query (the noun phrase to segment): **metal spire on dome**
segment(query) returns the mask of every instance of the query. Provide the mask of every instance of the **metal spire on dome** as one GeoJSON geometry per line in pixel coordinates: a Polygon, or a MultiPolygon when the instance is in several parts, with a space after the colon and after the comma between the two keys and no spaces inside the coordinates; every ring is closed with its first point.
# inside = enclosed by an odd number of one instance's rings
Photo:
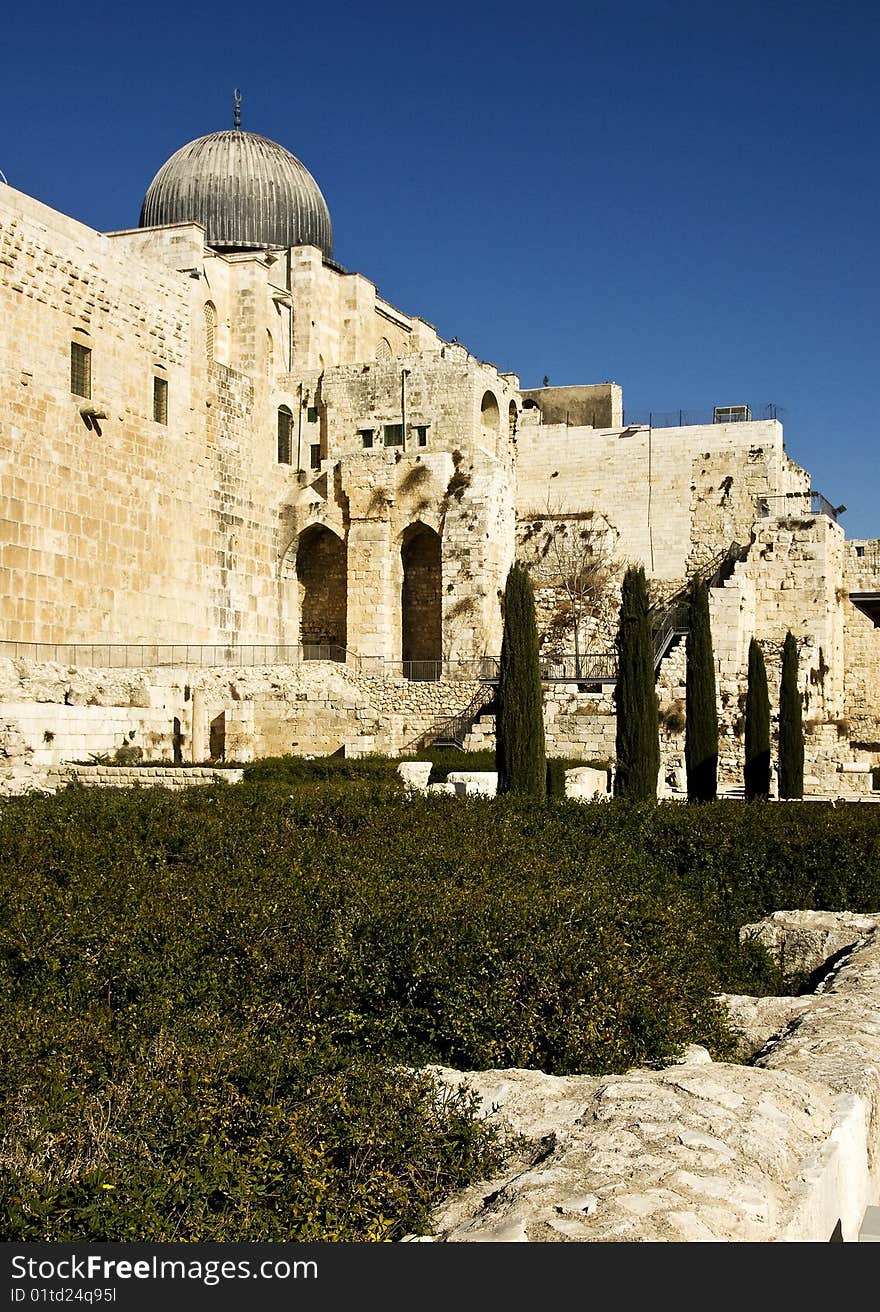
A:
{"type": "Polygon", "coordinates": [[[242,98],[239,88],[234,88],[234,120],[233,127],[237,130],[241,130],[241,108],[242,98]]]}

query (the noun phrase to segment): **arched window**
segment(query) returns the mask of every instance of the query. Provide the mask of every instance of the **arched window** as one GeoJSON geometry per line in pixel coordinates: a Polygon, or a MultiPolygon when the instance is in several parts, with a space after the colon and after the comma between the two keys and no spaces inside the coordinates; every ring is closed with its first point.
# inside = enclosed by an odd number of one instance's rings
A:
{"type": "Polygon", "coordinates": [[[289,465],[292,463],[292,450],[293,416],[291,410],[285,406],[280,406],[277,413],[277,463],[289,465]]]}
{"type": "Polygon", "coordinates": [[[500,413],[496,397],[491,391],[486,391],[482,397],[480,420],[482,438],[494,454],[499,435],[500,413]]]}
{"type": "Polygon", "coordinates": [[[391,359],[393,354],[391,345],[387,338],[382,337],[377,344],[376,353],[376,361],[386,361],[391,359]]]}
{"type": "Polygon", "coordinates": [[[207,362],[213,362],[215,358],[216,314],[216,309],[210,301],[204,304],[205,351],[207,362]]]}

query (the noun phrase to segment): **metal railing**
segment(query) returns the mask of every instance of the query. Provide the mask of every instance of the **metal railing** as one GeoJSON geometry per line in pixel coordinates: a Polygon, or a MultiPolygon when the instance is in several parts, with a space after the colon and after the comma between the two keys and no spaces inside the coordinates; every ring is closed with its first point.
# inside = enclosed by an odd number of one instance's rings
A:
{"type": "Polygon", "coordinates": [[[481,714],[491,705],[494,695],[484,688],[475,693],[466,707],[450,716],[441,717],[405,747],[402,754],[406,755],[412,752],[421,750],[433,744],[453,746],[462,750],[468,734],[481,714]]]}
{"type": "Polygon", "coordinates": [[[756,498],[757,518],[777,518],[804,517],[824,515],[837,522],[838,515],[844,512],[845,506],[834,507],[822,494],[814,490],[800,492],[790,492],[785,494],[761,496],[756,498]]]}
{"type": "Polygon", "coordinates": [[[659,428],[703,426],[721,423],[752,422],[778,419],[782,408],[772,403],[763,403],[757,406],[745,405],[694,409],[682,409],[666,412],[649,411],[643,412],[624,411],[624,426],[637,426],[659,428]]]}
{"type": "Polygon", "coordinates": [[[653,642],[655,673],[659,668],[661,663],[676,639],[686,635],[689,628],[689,595],[693,579],[698,577],[704,580],[709,588],[723,584],[732,573],[737,562],[746,559],[749,549],[741,544],[734,542],[695,569],[686,584],[666,600],[663,610],[657,610],[652,617],[653,642]]]}

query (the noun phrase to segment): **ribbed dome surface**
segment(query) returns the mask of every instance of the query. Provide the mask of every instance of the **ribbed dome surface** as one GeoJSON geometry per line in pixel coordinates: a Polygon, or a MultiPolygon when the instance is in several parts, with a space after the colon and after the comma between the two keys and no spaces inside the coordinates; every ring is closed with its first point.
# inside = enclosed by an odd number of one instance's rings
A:
{"type": "Polygon", "coordinates": [[[194,220],[206,226],[208,246],[219,249],[240,250],[309,245],[319,247],[328,259],[332,254],[332,230],[329,212],[317,183],[304,165],[282,146],[262,136],[237,129],[208,134],[183,146],[161,167],[147,190],[140,213],[139,227],[159,226],[194,220]]]}

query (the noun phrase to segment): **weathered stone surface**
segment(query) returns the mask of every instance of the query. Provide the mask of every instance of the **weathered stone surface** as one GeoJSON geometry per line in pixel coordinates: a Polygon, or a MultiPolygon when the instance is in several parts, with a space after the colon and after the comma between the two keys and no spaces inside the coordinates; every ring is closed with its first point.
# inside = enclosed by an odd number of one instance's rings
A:
{"type": "Polygon", "coordinates": [[[839,1221],[845,1241],[856,1240],[864,1211],[880,1190],[880,942],[870,930],[864,942],[811,999],[734,1000],[734,1015],[751,1001],[761,1030],[772,1023],[771,1001],[783,1003],[775,1014],[781,1025],[792,1018],[793,1003],[799,1019],[753,1067],[706,1062],[704,1049],[690,1051],[683,1062],[662,1071],[636,1070],[615,1077],[551,1076],[535,1071],[510,1070],[461,1073],[437,1067],[439,1078],[451,1085],[465,1084],[479,1094],[485,1114],[526,1137],[527,1146],[498,1176],[451,1197],[435,1213],[435,1239],[442,1242],[737,1241],[828,1241],[839,1221]]]}
{"type": "Polygon", "coordinates": [[[578,767],[565,771],[565,797],[581,800],[605,800],[609,799],[608,776],[608,771],[589,767],[578,767]]]}
{"type": "Polygon", "coordinates": [[[796,911],[781,910],[773,913],[761,923],[741,926],[740,939],[753,938],[766,947],[777,959],[784,974],[791,977],[809,975],[836,953],[861,941],[875,930],[880,920],[877,915],[862,915],[846,912],[796,911]]]}
{"type": "Polygon", "coordinates": [[[497,772],[475,771],[450,771],[447,776],[447,782],[454,785],[457,796],[495,796],[497,792],[498,777],[497,772]]]}
{"type": "Polygon", "coordinates": [[[412,791],[422,793],[426,792],[432,765],[431,761],[411,761],[398,763],[398,772],[405,787],[412,791]]]}

